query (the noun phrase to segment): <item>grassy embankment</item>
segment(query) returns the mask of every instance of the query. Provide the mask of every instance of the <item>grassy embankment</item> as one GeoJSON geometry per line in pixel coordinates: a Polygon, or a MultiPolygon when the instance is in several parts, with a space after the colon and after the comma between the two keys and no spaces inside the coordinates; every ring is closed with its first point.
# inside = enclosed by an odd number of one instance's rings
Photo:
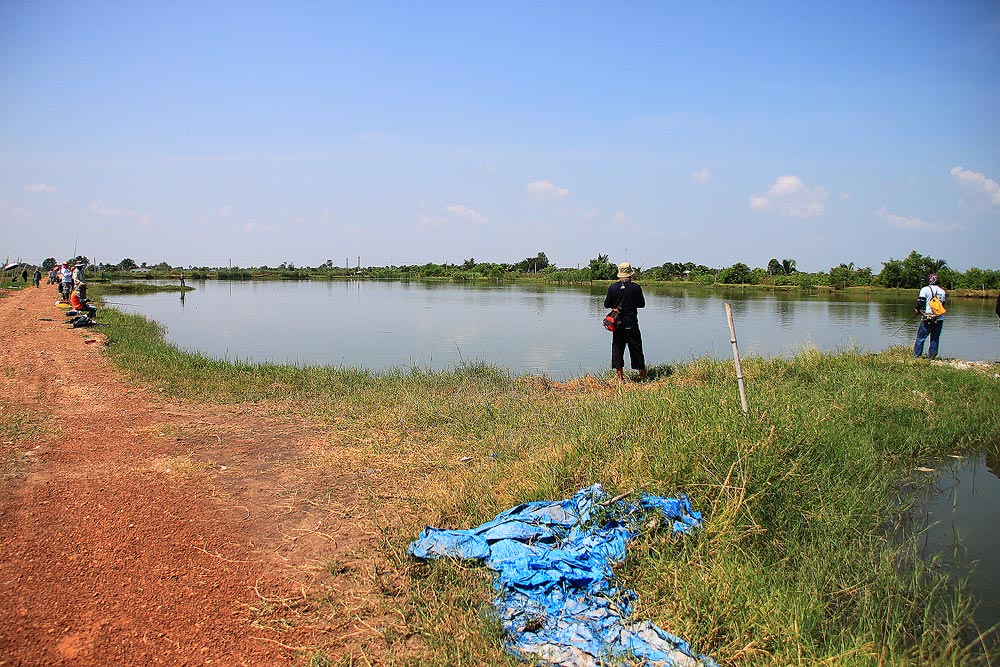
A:
{"type": "MultiPolygon", "coordinates": [[[[374,469],[390,471],[414,511],[401,526],[385,527],[384,557],[404,583],[385,604],[398,607],[407,627],[385,630],[391,664],[456,666],[517,664],[503,652],[497,629],[483,612],[492,596],[489,572],[469,565],[444,562],[413,564],[403,555],[424,521],[452,527],[472,526],[523,500],[563,497],[596,480],[613,493],[637,490],[669,495],[685,492],[705,515],[705,529],[693,539],[677,540],[659,532],[642,536],[618,572],[624,584],[640,593],[637,614],[687,639],[724,665],[986,665],[983,642],[972,627],[969,598],[952,588],[942,570],[917,558],[916,540],[893,538],[901,513],[912,502],[907,490],[930,482],[915,466],[931,466],[942,457],[999,445],[1000,383],[991,372],[965,371],[913,359],[901,348],[874,355],[804,352],[792,360],[747,359],[744,364],[753,414],[742,416],[729,363],[705,359],[660,370],[660,381],[616,391],[594,377],[559,385],[477,365],[440,373],[411,369],[388,372],[221,362],[182,353],[162,341],[156,326],[143,319],[106,311],[110,359],[138,381],[196,400],[230,402],[275,400],[330,430],[337,462],[354,453],[374,469]]],[[[360,657],[332,662],[319,645],[302,659],[310,664],[365,664],[360,657]]]]}

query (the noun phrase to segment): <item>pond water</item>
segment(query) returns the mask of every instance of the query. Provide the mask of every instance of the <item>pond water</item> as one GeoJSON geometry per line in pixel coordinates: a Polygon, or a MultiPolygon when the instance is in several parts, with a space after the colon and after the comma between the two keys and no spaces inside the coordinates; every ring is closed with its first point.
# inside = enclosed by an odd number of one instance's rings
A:
{"type": "MultiPolygon", "coordinates": [[[[219,358],[317,365],[355,366],[376,369],[414,366],[444,369],[465,361],[485,361],[519,372],[544,373],[557,380],[609,367],[611,335],[601,327],[607,284],[569,287],[376,282],[250,281],[246,282],[194,281],[182,300],[176,292],[108,297],[121,310],[139,313],[166,325],[167,339],[180,347],[219,358]]],[[[790,356],[810,345],[826,351],[855,347],[874,352],[893,345],[912,345],[918,323],[913,313],[915,295],[897,298],[859,294],[812,295],[733,290],[643,286],[648,306],[639,313],[647,364],[671,363],[706,356],[725,359],[732,355],[724,304],[731,301],[741,355],[790,356]]],[[[977,360],[1000,359],[1000,333],[992,301],[951,299],[941,339],[940,356],[977,360]]]]}
{"type": "Polygon", "coordinates": [[[950,463],[937,476],[933,489],[924,506],[927,530],[920,535],[924,554],[940,554],[954,577],[967,577],[969,589],[978,603],[975,619],[982,631],[1000,623],[1000,532],[998,528],[1000,516],[1000,443],[975,457],[950,463]]]}

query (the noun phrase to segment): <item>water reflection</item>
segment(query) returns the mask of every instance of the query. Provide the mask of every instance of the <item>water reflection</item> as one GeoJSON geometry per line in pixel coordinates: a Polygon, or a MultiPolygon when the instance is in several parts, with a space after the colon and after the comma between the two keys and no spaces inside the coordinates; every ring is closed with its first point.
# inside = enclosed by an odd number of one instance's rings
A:
{"type": "Polygon", "coordinates": [[[927,501],[926,513],[928,529],[922,535],[924,555],[938,554],[945,559],[945,563],[954,579],[967,577],[968,589],[978,604],[975,616],[977,624],[984,630],[1000,622],[1000,531],[996,530],[1000,508],[1000,445],[993,445],[984,452],[969,459],[954,462],[943,469],[935,481],[935,489],[927,501]]]}
{"type": "MultiPolygon", "coordinates": [[[[508,367],[515,372],[543,372],[559,379],[586,371],[604,371],[609,360],[610,335],[600,326],[607,283],[579,286],[299,281],[200,281],[179,300],[169,293],[134,296],[137,311],[166,325],[168,339],[181,347],[221,358],[382,368],[420,364],[443,369],[465,360],[478,359],[508,367]]],[[[880,350],[892,345],[911,345],[916,325],[910,326],[913,302],[911,296],[876,299],[867,294],[834,294],[830,299],[814,294],[643,285],[647,306],[639,315],[649,364],[666,364],[704,356],[729,357],[730,348],[724,303],[731,301],[741,352],[746,355],[789,356],[810,345],[826,350],[853,348],[880,350]]],[[[977,360],[996,359],[1000,345],[995,315],[978,301],[952,300],[941,344],[942,355],[977,360]]]]}
{"type": "Polygon", "coordinates": [[[794,301],[782,300],[776,300],[774,303],[778,321],[784,326],[790,326],[794,321],[796,309],[794,301]]]}
{"type": "Polygon", "coordinates": [[[1000,480],[1000,443],[986,450],[984,461],[988,471],[1000,480]]]}

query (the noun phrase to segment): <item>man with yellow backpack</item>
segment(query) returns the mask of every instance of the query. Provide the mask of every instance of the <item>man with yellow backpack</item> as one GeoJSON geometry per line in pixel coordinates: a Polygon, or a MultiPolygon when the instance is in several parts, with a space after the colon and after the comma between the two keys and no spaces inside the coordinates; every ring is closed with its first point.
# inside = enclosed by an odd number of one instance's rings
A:
{"type": "Polygon", "coordinates": [[[930,336],[930,344],[928,350],[928,357],[933,359],[937,356],[939,340],[943,324],[943,317],[946,312],[943,304],[946,299],[946,291],[937,286],[938,278],[937,274],[931,273],[927,280],[928,284],[921,289],[917,298],[916,311],[921,317],[914,348],[914,357],[918,358],[922,356],[925,340],[930,336]]]}

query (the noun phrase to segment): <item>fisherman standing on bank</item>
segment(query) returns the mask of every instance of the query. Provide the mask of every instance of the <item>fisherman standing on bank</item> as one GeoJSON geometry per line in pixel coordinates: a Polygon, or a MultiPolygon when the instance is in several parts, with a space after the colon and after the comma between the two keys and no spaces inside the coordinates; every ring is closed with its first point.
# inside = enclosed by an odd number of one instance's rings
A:
{"type": "Polygon", "coordinates": [[[918,296],[916,310],[921,316],[914,348],[914,357],[918,358],[922,355],[926,339],[930,336],[930,342],[928,350],[928,358],[936,358],[938,351],[939,339],[942,331],[944,310],[943,304],[946,299],[946,291],[937,286],[938,278],[937,274],[931,273],[927,280],[928,284],[921,289],[918,296]]]}
{"type": "Polygon", "coordinates": [[[644,296],[641,287],[631,280],[635,272],[628,261],[618,264],[618,275],[619,281],[609,286],[604,304],[605,308],[618,308],[621,315],[621,324],[612,332],[612,344],[611,367],[616,370],[619,382],[624,382],[624,350],[628,346],[631,367],[640,372],[640,381],[645,381],[647,374],[637,314],[637,309],[645,307],[644,296]]]}

